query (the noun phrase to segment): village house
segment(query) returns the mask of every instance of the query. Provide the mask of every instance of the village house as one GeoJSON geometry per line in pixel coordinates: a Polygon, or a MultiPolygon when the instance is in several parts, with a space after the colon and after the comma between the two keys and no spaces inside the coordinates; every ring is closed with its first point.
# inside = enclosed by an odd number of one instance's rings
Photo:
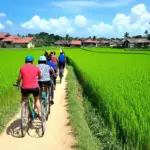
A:
{"type": "Polygon", "coordinates": [[[112,40],[110,43],[110,47],[115,48],[122,48],[123,46],[123,41],[119,40],[112,40]]]}
{"type": "Polygon", "coordinates": [[[71,40],[73,41],[69,41],[71,42],[69,43],[71,47],[81,47],[82,46],[82,42],[79,40],[71,40]]]}
{"type": "Polygon", "coordinates": [[[21,37],[15,35],[11,35],[5,38],[0,42],[2,42],[4,47],[7,48],[13,48],[13,44],[12,43],[13,41],[21,38],[21,37]]]}
{"type": "Polygon", "coordinates": [[[83,46],[85,46],[94,47],[92,46],[97,47],[98,45],[98,41],[94,40],[92,40],[88,39],[88,40],[83,41],[83,46]]]}
{"type": "Polygon", "coordinates": [[[65,46],[63,47],[68,46],[69,46],[69,41],[67,40],[59,40],[55,42],[55,45],[60,46],[65,46]]]}
{"type": "Polygon", "coordinates": [[[1,41],[10,35],[8,34],[10,33],[0,33],[0,41],[1,41]]]}
{"type": "Polygon", "coordinates": [[[12,43],[15,49],[16,48],[34,48],[35,46],[33,41],[33,37],[26,37],[18,39],[17,39],[12,42],[12,43]]]}
{"type": "Polygon", "coordinates": [[[101,47],[110,47],[110,40],[101,40],[98,42],[98,46],[101,47]]]}
{"type": "Polygon", "coordinates": [[[150,47],[150,40],[148,40],[145,38],[135,39],[131,38],[133,39],[128,39],[124,40],[124,47],[127,48],[145,48],[150,47]]]}

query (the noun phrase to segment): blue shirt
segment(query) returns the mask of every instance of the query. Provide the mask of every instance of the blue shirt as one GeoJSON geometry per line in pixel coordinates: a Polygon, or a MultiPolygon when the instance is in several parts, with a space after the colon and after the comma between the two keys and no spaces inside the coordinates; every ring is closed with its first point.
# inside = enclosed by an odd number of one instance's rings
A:
{"type": "MultiPolygon", "coordinates": [[[[55,70],[53,71],[56,71],[56,67],[54,63],[50,61],[48,61],[47,64],[55,70]]],[[[52,72],[51,69],[50,72],[52,72]]]]}
{"type": "Polygon", "coordinates": [[[62,54],[60,54],[59,57],[59,62],[61,62],[61,63],[65,62],[65,56],[62,54]]]}

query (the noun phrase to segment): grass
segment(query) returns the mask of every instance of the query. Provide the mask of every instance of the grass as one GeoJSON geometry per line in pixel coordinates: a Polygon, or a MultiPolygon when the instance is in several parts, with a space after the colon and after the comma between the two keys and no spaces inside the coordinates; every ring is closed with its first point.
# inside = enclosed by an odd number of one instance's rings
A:
{"type": "Polygon", "coordinates": [[[150,123],[150,103],[149,99],[150,95],[150,52],[135,52],[137,51],[126,52],[123,50],[115,49],[111,49],[89,48],[84,50],[78,49],[67,49],[65,51],[71,60],[73,65],[76,69],[81,82],[83,86],[84,92],[88,96],[90,101],[99,111],[105,120],[105,121],[111,130],[114,136],[118,138],[123,144],[125,149],[130,149],[132,148],[140,150],[144,149],[146,150],[150,149],[150,129],[149,131],[150,123]]]}
{"type": "Polygon", "coordinates": [[[70,117],[72,124],[76,134],[77,134],[77,141],[78,145],[76,147],[77,149],[82,150],[100,150],[99,148],[100,142],[99,144],[97,140],[92,134],[92,133],[89,128],[84,115],[85,111],[83,105],[83,98],[80,91],[81,91],[81,88],[74,73],[73,68],[69,66],[68,68],[69,72],[67,78],[67,83],[68,101],[70,117]]]}

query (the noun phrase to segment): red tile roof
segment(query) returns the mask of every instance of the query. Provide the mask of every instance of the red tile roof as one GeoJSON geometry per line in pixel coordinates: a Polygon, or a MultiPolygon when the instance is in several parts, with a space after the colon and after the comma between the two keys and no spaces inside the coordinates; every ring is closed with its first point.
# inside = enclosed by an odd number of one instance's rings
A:
{"type": "Polygon", "coordinates": [[[14,35],[10,35],[12,36],[9,36],[2,40],[2,42],[12,42],[17,39],[20,39],[21,37],[14,35]]]}
{"type": "Polygon", "coordinates": [[[77,40],[73,40],[69,43],[72,45],[82,45],[81,41],[77,40]]]}
{"type": "Polygon", "coordinates": [[[99,42],[95,40],[93,40],[87,39],[89,40],[85,40],[84,43],[95,44],[99,42]]]}
{"type": "Polygon", "coordinates": [[[10,34],[8,33],[0,33],[0,38],[2,38],[2,39],[8,36],[10,34]]]}
{"type": "Polygon", "coordinates": [[[24,44],[28,43],[33,40],[33,37],[23,37],[25,38],[16,39],[12,42],[18,44],[21,44],[26,43],[24,44]]]}

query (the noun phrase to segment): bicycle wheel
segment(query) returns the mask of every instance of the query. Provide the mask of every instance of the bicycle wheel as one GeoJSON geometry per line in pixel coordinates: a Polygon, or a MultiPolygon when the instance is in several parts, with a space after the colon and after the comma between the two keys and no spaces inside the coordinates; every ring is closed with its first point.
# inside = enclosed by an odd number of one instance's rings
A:
{"type": "Polygon", "coordinates": [[[28,114],[29,116],[28,102],[22,102],[21,118],[21,134],[23,138],[28,131],[28,127],[30,127],[28,125],[29,121],[28,114]]]}
{"type": "Polygon", "coordinates": [[[41,117],[42,131],[42,137],[44,135],[46,128],[46,113],[44,100],[42,100],[41,103],[41,117]]]}
{"type": "Polygon", "coordinates": [[[47,115],[46,113],[47,117],[46,115],[46,120],[48,120],[48,117],[50,113],[50,86],[47,90],[47,98],[46,103],[47,103],[46,107],[47,105],[46,109],[47,115]]]}

